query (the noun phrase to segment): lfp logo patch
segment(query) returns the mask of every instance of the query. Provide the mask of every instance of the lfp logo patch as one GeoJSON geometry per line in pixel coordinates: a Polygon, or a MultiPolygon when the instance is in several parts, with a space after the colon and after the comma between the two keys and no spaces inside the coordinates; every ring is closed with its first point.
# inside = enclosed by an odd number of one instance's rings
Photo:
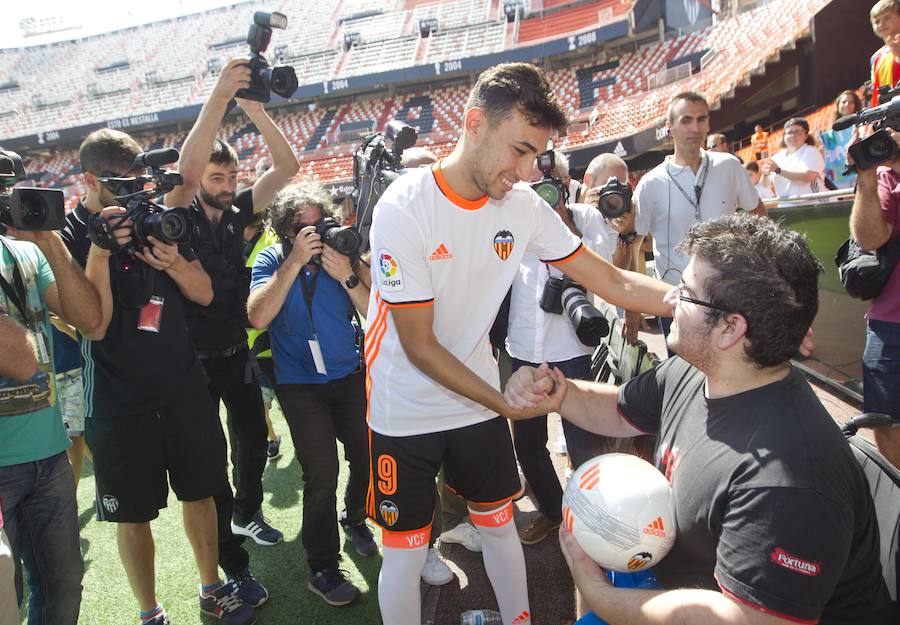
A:
{"type": "Polygon", "coordinates": [[[379,286],[381,292],[392,292],[401,291],[403,288],[402,272],[399,263],[393,254],[388,250],[382,250],[379,256],[379,286]]]}
{"type": "Polygon", "coordinates": [[[493,243],[495,251],[500,259],[504,261],[508,259],[514,247],[514,238],[511,232],[504,230],[497,233],[494,238],[493,243]]]}

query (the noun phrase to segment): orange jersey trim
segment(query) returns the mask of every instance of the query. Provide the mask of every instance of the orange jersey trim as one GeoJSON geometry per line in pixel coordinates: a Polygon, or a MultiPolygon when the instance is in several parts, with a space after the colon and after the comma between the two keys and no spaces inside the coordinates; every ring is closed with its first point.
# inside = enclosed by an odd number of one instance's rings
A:
{"type": "Polygon", "coordinates": [[[392,531],[382,528],[382,541],[384,547],[399,549],[407,549],[426,548],[429,546],[432,523],[430,523],[425,527],[420,529],[408,531],[392,531]]]}
{"type": "Polygon", "coordinates": [[[425,307],[434,305],[434,301],[432,298],[431,300],[419,301],[404,303],[399,303],[395,304],[388,302],[384,301],[388,308],[414,308],[425,307]]]}
{"type": "Polygon", "coordinates": [[[441,160],[432,165],[432,170],[436,183],[443,194],[453,203],[457,206],[466,210],[477,210],[481,208],[488,202],[489,198],[487,195],[475,200],[468,200],[457,194],[450,186],[443,174],[440,166],[441,160]]]}
{"type": "Polygon", "coordinates": [[[582,242],[573,252],[566,256],[559,259],[542,261],[545,262],[543,263],[556,265],[565,263],[571,261],[585,251],[585,247],[582,242]]]}

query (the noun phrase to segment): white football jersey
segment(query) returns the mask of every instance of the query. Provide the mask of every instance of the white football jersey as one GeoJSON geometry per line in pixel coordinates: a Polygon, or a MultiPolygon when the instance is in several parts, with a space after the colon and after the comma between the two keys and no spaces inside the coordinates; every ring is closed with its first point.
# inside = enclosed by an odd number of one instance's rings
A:
{"type": "Polygon", "coordinates": [[[370,428],[384,435],[405,436],[444,431],[482,422],[498,416],[485,407],[443,387],[416,368],[406,356],[389,311],[393,307],[434,306],[433,331],[438,341],[466,366],[494,387],[499,388],[499,372],[487,337],[500,306],[515,277],[526,250],[546,262],[561,263],[576,257],[584,248],[555,212],[525,184],[519,183],[501,200],[465,200],[452,191],[443,176],[439,164],[406,173],[388,187],[374,209],[370,240],[372,252],[372,282],[366,338],[367,388],[370,428]]]}

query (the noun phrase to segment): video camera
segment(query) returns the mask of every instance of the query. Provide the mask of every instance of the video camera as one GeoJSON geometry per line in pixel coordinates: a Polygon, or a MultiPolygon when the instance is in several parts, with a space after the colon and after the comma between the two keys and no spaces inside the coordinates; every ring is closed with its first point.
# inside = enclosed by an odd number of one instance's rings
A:
{"type": "Polygon", "coordinates": [[[237,90],[236,97],[261,102],[270,102],[272,92],[286,99],[290,98],[298,88],[298,81],[294,68],[290,66],[270,66],[263,53],[270,43],[273,28],[285,29],[287,25],[287,17],[281,13],[258,11],[254,13],[254,22],[250,27],[247,40],[251,50],[250,62],[251,78],[250,87],[237,90]]]}
{"type": "Polygon", "coordinates": [[[92,214],[88,222],[88,231],[92,242],[104,249],[115,251],[119,249],[112,232],[119,222],[130,219],[132,223],[132,239],[124,251],[132,254],[136,251],[149,246],[148,236],[152,236],[159,241],[169,244],[188,242],[191,232],[190,218],[185,208],[167,208],[151,201],[162,196],[183,183],[181,174],[163,169],[162,165],[177,161],[180,156],[176,148],[164,148],[138,154],[128,171],[139,167],[148,168],[151,174],[131,177],[101,177],[97,179],[114,193],[118,204],[127,209],[125,213],[105,219],[98,214],[92,214]]]}
{"type": "MultiPolygon", "coordinates": [[[[854,125],[859,126],[872,125],[876,132],[866,138],[851,145],[848,152],[858,170],[867,170],[880,164],[891,160],[900,155],[900,151],[886,128],[900,130],[900,87],[892,90],[879,90],[879,105],[864,109],[857,114],[842,117],[835,121],[832,128],[839,131],[854,125]]],[[[845,175],[854,168],[848,167],[845,175]]]]}
{"type": "Polygon", "coordinates": [[[388,186],[407,170],[402,167],[401,158],[404,150],[414,146],[418,137],[416,129],[399,120],[389,121],[383,131],[366,137],[354,153],[353,166],[355,188],[352,194],[357,216],[356,227],[360,238],[359,255],[368,249],[368,234],[371,227],[372,213],[375,205],[388,186]]]}
{"type": "Polygon", "coordinates": [[[556,278],[550,276],[544,286],[539,306],[544,312],[563,315],[569,320],[580,342],[587,346],[595,346],[599,345],[603,337],[609,334],[609,327],[604,315],[590,303],[586,296],[586,289],[565,276],[556,278]]]}
{"type": "Polygon", "coordinates": [[[16,152],[0,150],[0,234],[5,234],[7,225],[23,231],[42,231],[61,230],[65,225],[64,193],[60,190],[25,187],[16,187],[8,191],[9,187],[26,178],[24,165],[21,157],[16,152]]]}
{"type": "Polygon", "coordinates": [[[547,147],[547,151],[537,156],[537,165],[543,176],[541,180],[535,183],[531,184],[532,189],[549,205],[554,209],[568,202],[568,190],[565,184],[560,178],[553,176],[553,171],[555,166],[554,145],[551,139],[547,147]]]}
{"type": "Polygon", "coordinates": [[[622,183],[612,175],[601,189],[598,198],[598,209],[602,215],[608,219],[614,219],[628,213],[631,209],[632,205],[632,191],[630,186],[626,183],[622,183]]]}

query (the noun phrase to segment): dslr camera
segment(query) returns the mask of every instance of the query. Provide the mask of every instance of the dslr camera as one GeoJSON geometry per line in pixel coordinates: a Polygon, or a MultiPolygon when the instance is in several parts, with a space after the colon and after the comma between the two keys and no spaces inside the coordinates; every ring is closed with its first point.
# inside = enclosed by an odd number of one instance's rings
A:
{"type": "MultiPolygon", "coordinates": [[[[900,129],[900,87],[892,90],[879,90],[879,105],[864,109],[857,114],[840,117],[832,126],[834,130],[842,130],[854,125],[859,126],[872,125],[876,132],[866,138],[851,145],[848,150],[857,170],[867,170],[880,164],[892,160],[900,154],[900,150],[885,128],[900,129]]],[[[853,168],[848,167],[844,174],[850,173],[853,168]]]]}
{"type": "Polygon", "coordinates": [[[61,230],[65,225],[64,193],[60,190],[25,187],[10,188],[15,183],[25,179],[26,175],[22,159],[16,152],[0,150],[0,234],[6,234],[5,226],[8,225],[23,231],[42,231],[61,230]]]}
{"type": "Polygon", "coordinates": [[[258,11],[254,13],[254,22],[250,27],[247,40],[251,52],[249,65],[251,72],[250,86],[237,91],[235,97],[262,102],[270,102],[272,92],[286,99],[290,98],[298,88],[298,81],[294,68],[290,66],[270,66],[264,55],[272,36],[272,28],[285,29],[287,25],[287,17],[281,13],[258,11]]]}
{"type": "MultiPolygon", "coordinates": [[[[357,254],[362,242],[361,236],[355,228],[348,226],[341,226],[333,217],[324,217],[315,224],[315,232],[319,234],[323,243],[334,249],[345,256],[353,257],[357,254]]],[[[321,265],[321,255],[316,255],[311,260],[312,264],[321,265]]]]}
{"type": "Polygon", "coordinates": [[[598,198],[598,209],[603,216],[608,219],[614,219],[628,213],[632,207],[632,191],[630,186],[626,183],[622,183],[616,177],[611,176],[601,189],[598,198]]]}
{"type": "Polygon", "coordinates": [[[188,242],[191,232],[191,220],[185,208],[167,208],[152,201],[182,184],[182,174],[163,169],[162,165],[177,161],[179,156],[178,150],[173,148],[163,148],[139,154],[128,171],[140,167],[149,169],[150,174],[131,177],[98,177],[99,181],[114,193],[118,204],[127,209],[125,213],[106,219],[97,214],[92,214],[88,223],[88,231],[92,242],[104,249],[115,251],[119,249],[112,232],[119,222],[131,219],[132,224],[132,240],[123,250],[131,254],[150,245],[147,237],[152,236],[159,241],[169,244],[188,242]]]}
{"type": "Polygon", "coordinates": [[[553,176],[553,172],[555,164],[554,149],[552,139],[548,144],[548,150],[537,157],[537,165],[543,176],[541,180],[531,185],[532,189],[553,209],[568,202],[568,189],[561,179],[553,176]]]}
{"type": "Polygon", "coordinates": [[[414,146],[418,138],[416,129],[402,121],[394,119],[387,123],[383,131],[367,136],[354,152],[353,162],[354,188],[352,195],[357,217],[356,222],[357,233],[360,238],[358,253],[362,254],[368,249],[368,233],[371,227],[372,213],[375,205],[389,185],[406,171],[401,162],[403,151],[414,146]]]}
{"type": "Polygon", "coordinates": [[[609,334],[609,327],[604,315],[587,299],[585,289],[567,277],[555,278],[550,276],[545,284],[539,305],[544,312],[562,315],[569,320],[580,342],[587,346],[595,346],[599,345],[603,337],[609,334]]]}

